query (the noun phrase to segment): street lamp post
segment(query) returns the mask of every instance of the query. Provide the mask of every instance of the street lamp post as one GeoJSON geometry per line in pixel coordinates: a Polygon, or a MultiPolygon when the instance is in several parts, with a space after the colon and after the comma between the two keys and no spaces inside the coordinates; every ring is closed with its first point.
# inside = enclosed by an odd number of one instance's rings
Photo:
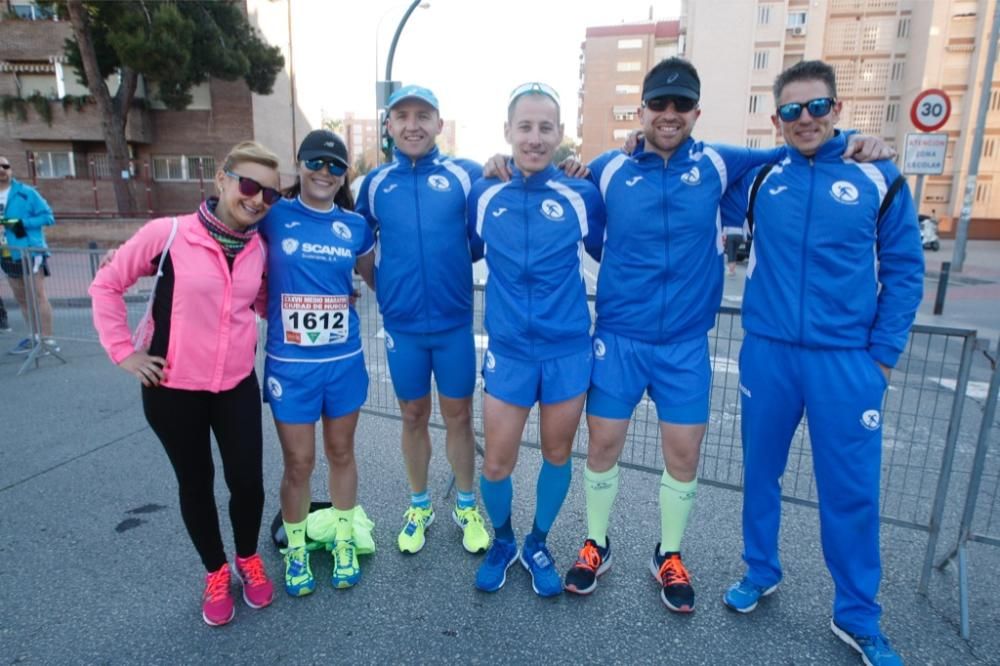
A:
{"type": "MultiPolygon", "coordinates": [[[[410,16],[418,8],[428,8],[431,4],[422,0],[412,0],[399,22],[395,31],[388,53],[384,80],[376,80],[376,98],[378,127],[382,140],[382,153],[387,161],[391,157],[392,142],[385,128],[385,109],[388,99],[394,91],[400,87],[400,81],[392,81],[392,69],[396,47],[402,32],[410,16]]],[[[379,163],[378,151],[376,157],[376,162],[379,163]]],[[[376,57],[376,71],[377,69],[377,55],[376,57]]]]}

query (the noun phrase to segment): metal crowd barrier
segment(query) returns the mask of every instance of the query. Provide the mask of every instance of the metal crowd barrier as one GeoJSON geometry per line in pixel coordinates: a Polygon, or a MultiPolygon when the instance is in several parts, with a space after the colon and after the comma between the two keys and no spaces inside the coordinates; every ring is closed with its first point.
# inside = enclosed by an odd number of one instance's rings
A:
{"type": "MultiPolygon", "coordinates": [[[[925,593],[945,509],[976,339],[972,330],[916,325],[900,361],[891,376],[883,410],[883,440],[881,518],[886,522],[926,532],[929,540],[918,588],[925,593]]],[[[722,307],[709,339],[713,371],[710,418],[702,449],[699,480],[712,485],[739,490],[742,484],[738,355],[743,336],[738,308],[722,307]]],[[[60,340],[96,341],[87,289],[103,251],[49,249],[52,275],[46,281],[46,290],[57,313],[55,335],[60,340]]],[[[356,305],[361,320],[366,360],[371,380],[368,399],[362,411],[382,417],[400,418],[386,360],[384,336],[374,294],[359,284],[361,296],[356,305]]],[[[659,429],[654,405],[646,398],[635,408],[620,465],[660,473],[663,468],[659,429]]],[[[815,506],[817,498],[807,426],[805,421],[795,435],[782,486],[785,501],[815,506]]],[[[969,531],[970,539],[1000,545],[1000,514],[995,493],[996,483],[970,460],[967,450],[961,452],[960,468],[972,470],[995,495],[979,502],[988,507],[986,532],[969,531]]],[[[141,315],[151,282],[143,279],[127,295],[131,324],[141,315]]],[[[483,288],[475,287],[474,328],[480,363],[486,339],[482,324],[483,288]]],[[[524,445],[539,447],[538,409],[531,412],[523,437],[524,445]]],[[[474,430],[483,433],[481,385],[474,394],[473,412],[474,430]]],[[[573,454],[585,458],[588,434],[582,420],[574,442],[573,454]]],[[[432,426],[444,428],[435,399],[432,426]]],[[[258,351],[259,363],[264,339],[262,335],[258,351]]]]}
{"type": "Polygon", "coordinates": [[[1000,547],[1000,425],[997,418],[998,396],[1000,392],[1000,339],[993,356],[986,354],[992,367],[992,373],[983,404],[979,431],[956,544],[949,554],[937,565],[941,570],[951,561],[957,559],[958,571],[960,618],[960,633],[965,640],[970,638],[969,569],[968,542],[976,542],[1000,547]]]}

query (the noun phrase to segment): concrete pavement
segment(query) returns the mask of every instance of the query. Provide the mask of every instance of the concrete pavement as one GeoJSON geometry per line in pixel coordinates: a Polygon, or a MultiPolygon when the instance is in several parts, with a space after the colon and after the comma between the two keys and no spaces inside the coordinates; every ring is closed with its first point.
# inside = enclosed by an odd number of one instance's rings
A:
{"type": "MultiPolygon", "coordinates": [[[[250,663],[269,662],[544,663],[855,664],[857,657],[828,631],[832,587],[818,545],[817,513],[809,507],[786,505],[782,541],[786,578],[779,591],[748,617],[728,612],[719,601],[724,588],[741,574],[738,493],[702,485],[684,549],[698,595],[697,612],[687,617],[670,614],[661,604],[647,564],[659,530],[655,475],[625,469],[611,533],[616,563],[591,597],[536,598],[525,571],[512,567],[506,587],[493,596],[474,591],[471,581],[480,558],[464,553],[442,496],[448,480],[441,433],[435,432],[431,487],[440,514],[422,554],[404,557],[393,546],[407,498],[405,476],[398,455],[399,421],[365,414],[357,437],[361,501],[375,521],[379,552],[363,561],[364,579],[355,589],[337,592],[323,582],[312,597],[292,600],[280,592],[273,606],[256,612],[239,603],[235,621],[225,628],[208,628],[199,618],[200,564],[181,524],[171,468],[144,421],[134,380],[111,365],[95,343],[65,342],[66,366],[44,359],[40,368],[17,378],[18,357],[0,356],[2,444],[0,448],[0,504],[2,510],[0,643],[8,663],[250,663]]],[[[997,664],[1000,643],[996,577],[1000,548],[972,545],[973,639],[968,644],[957,636],[957,580],[953,568],[933,575],[930,599],[914,593],[927,535],[886,525],[883,530],[885,630],[909,664],[997,664]]],[[[575,460],[572,490],[550,539],[559,570],[571,565],[585,528],[581,461],[575,460]]],[[[540,457],[534,449],[524,449],[515,477],[514,526],[521,537],[531,522],[531,498],[540,457]]],[[[265,409],[266,525],[276,512],[281,463],[273,426],[265,409]]],[[[279,578],[281,559],[262,530],[260,545],[272,576],[279,578]]],[[[329,561],[319,555],[313,566],[322,583],[329,575],[329,561]]],[[[314,496],[324,497],[324,472],[319,469],[314,496]]],[[[225,493],[220,477],[216,491],[224,518],[225,493]]]]}

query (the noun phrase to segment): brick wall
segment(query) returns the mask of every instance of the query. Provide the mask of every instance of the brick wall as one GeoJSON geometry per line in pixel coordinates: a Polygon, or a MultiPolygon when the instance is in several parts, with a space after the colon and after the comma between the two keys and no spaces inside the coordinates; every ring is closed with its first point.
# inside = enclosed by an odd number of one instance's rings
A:
{"type": "Polygon", "coordinates": [[[6,19],[0,22],[0,30],[2,34],[0,41],[0,60],[11,61],[39,61],[48,62],[49,56],[62,56],[65,39],[71,36],[72,28],[69,22],[43,21],[33,21],[6,19]]]}

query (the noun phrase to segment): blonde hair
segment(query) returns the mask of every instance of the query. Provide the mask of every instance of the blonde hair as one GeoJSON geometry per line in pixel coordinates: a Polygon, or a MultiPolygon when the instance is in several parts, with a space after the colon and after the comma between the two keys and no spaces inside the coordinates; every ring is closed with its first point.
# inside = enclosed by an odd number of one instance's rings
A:
{"type": "Polygon", "coordinates": [[[244,141],[235,145],[225,157],[222,169],[228,171],[238,164],[248,162],[255,163],[275,170],[279,169],[279,157],[265,146],[255,141],[244,141]]]}

